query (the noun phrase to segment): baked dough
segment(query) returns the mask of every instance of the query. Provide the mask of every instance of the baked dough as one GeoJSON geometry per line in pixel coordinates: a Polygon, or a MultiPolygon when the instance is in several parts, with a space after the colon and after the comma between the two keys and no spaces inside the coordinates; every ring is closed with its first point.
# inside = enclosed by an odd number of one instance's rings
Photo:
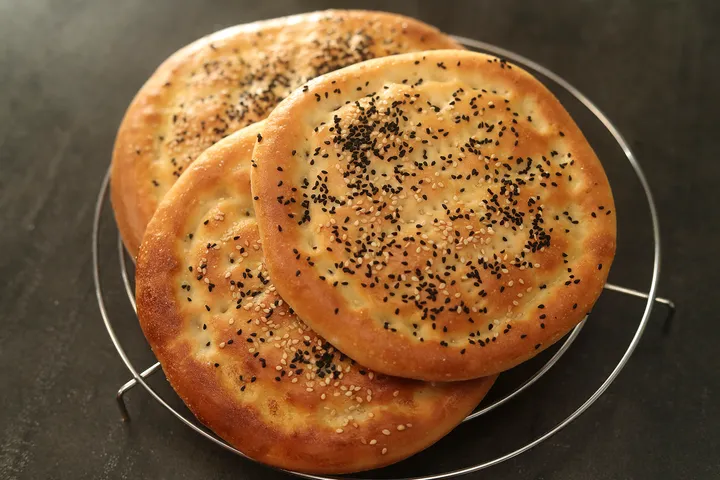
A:
{"type": "Polygon", "coordinates": [[[517,365],[552,344],[583,319],[602,291],[615,252],[616,232],[613,198],[602,165],[565,109],[541,83],[522,69],[491,56],[455,50],[406,54],[364,62],[318,78],[289,96],[268,118],[254,152],[252,183],[259,226],[268,268],[281,295],[311,327],[356,361],[383,373],[426,380],[461,380],[493,374],[517,365]]]}
{"type": "Polygon", "coordinates": [[[344,473],[369,469],[393,463],[422,450],[450,431],[479,403],[495,379],[435,384],[378,375],[345,357],[301,322],[277,293],[264,264],[250,192],[250,159],[260,124],[239,131],[206,151],[168,192],[149,225],[137,262],[136,295],[140,323],[172,386],[194,414],[213,431],[252,458],[277,467],[315,473],[344,473]]]}
{"type": "Polygon", "coordinates": [[[424,23],[399,15],[377,12],[331,10],[232,27],[203,38],[180,50],[164,62],[140,90],[130,106],[119,129],[113,154],[111,186],[113,207],[124,243],[134,259],[146,226],[159,201],[193,160],[209,146],[243,127],[263,119],[285,96],[311,78],[363,60],[399,53],[442,48],[462,48],[450,38],[424,23]]]}

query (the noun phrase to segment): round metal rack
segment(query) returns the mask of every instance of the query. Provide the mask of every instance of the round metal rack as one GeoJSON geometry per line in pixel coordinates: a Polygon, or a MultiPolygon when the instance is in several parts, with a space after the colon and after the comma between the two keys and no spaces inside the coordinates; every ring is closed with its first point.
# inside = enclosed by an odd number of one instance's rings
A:
{"type": "MultiPolygon", "coordinates": [[[[490,460],[455,470],[404,479],[409,480],[436,480],[454,478],[496,465],[519,455],[540,444],[571,423],[593,404],[607,389],[624,367],[637,346],[648,323],[654,302],[661,303],[669,308],[668,321],[676,308],[671,300],[656,297],[660,267],[660,240],[657,211],[645,176],[629,146],[617,129],[603,113],[586,97],[561,77],[544,67],[515,53],[487,43],[457,36],[453,37],[469,49],[485,52],[507,59],[522,67],[540,74],[554,83],[571,95],[599,120],[621,148],[639,181],[646,199],[652,226],[653,237],[651,280],[647,293],[608,283],[605,289],[645,299],[644,309],[633,336],[621,358],[597,389],[575,410],[563,420],[541,435],[509,452],[490,460]]],[[[191,415],[186,416],[171,406],[165,398],[146,382],[146,377],[159,370],[161,364],[157,363],[141,371],[131,362],[115,331],[105,300],[106,294],[102,286],[102,274],[100,266],[100,226],[103,210],[108,201],[109,170],[104,179],[97,199],[92,236],[92,250],[94,269],[94,281],[99,308],[109,335],[121,358],[133,377],[118,390],[117,400],[123,420],[129,421],[129,416],[124,400],[124,393],[139,384],[158,402],[183,423],[208,440],[243,457],[248,457],[205,428],[191,415]]],[[[471,421],[489,413],[517,396],[543,377],[567,351],[582,331],[587,317],[566,337],[561,345],[549,359],[525,381],[509,392],[465,418],[464,422],[471,421]]],[[[135,309],[135,300],[128,270],[128,259],[118,234],[117,239],[117,251],[122,279],[130,305],[135,309]]],[[[335,479],[340,477],[316,475],[285,471],[290,474],[303,478],[319,480],[335,479]]]]}

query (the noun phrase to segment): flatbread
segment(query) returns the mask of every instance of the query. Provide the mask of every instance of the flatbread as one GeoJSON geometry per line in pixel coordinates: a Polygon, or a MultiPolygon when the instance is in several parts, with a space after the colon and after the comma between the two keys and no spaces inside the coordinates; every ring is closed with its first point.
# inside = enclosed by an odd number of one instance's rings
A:
{"type": "Polygon", "coordinates": [[[458,424],[482,400],[495,378],[435,384],[380,375],[350,360],[307,327],[277,293],[265,266],[250,193],[251,150],[262,125],[253,125],[234,134],[207,150],[167,193],[148,227],[137,262],[136,297],[141,326],[171,385],[198,419],[234,446],[256,460],[279,467],[313,473],[346,473],[374,468],[396,462],[431,445],[458,424]]]}
{"type": "Polygon", "coordinates": [[[494,374],[521,363],[557,341],[586,315],[602,291],[616,248],[616,226],[612,194],[601,163],[566,110],[541,83],[525,71],[502,60],[482,54],[455,50],[407,54],[364,62],[320,77],[287,97],[268,118],[254,152],[256,166],[251,173],[254,201],[268,268],[281,295],[310,326],[355,360],[382,373],[426,380],[460,380],[494,374]]]}
{"type": "Polygon", "coordinates": [[[111,186],[113,208],[124,243],[134,258],[146,227],[159,201],[193,160],[209,146],[243,127],[263,119],[285,96],[311,78],[363,60],[399,53],[442,48],[462,48],[450,38],[432,27],[408,17],[381,12],[330,10],[231,27],[203,38],[178,51],[162,64],[137,94],[124,117],[118,133],[113,154],[111,186]]]}

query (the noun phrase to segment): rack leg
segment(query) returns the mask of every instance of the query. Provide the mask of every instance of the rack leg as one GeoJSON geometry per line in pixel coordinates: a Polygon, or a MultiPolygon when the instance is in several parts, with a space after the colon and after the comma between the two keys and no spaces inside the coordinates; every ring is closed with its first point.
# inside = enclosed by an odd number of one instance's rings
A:
{"type": "MultiPolygon", "coordinates": [[[[124,399],[124,394],[137,385],[137,380],[133,378],[122,386],[117,392],[116,399],[121,415],[123,421],[128,422],[131,420],[124,399]]],[[[159,361],[139,374],[144,379],[158,370],[160,366],[159,361]]]]}
{"type": "MultiPolygon", "coordinates": [[[[663,332],[668,333],[671,327],[672,321],[674,317],[676,309],[675,303],[670,299],[659,297],[657,297],[653,300],[666,306],[668,310],[668,313],[663,325],[663,332]]],[[[645,299],[649,298],[648,294],[643,292],[628,288],[612,284],[606,284],[604,288],[613,291],[645,299]]]]}

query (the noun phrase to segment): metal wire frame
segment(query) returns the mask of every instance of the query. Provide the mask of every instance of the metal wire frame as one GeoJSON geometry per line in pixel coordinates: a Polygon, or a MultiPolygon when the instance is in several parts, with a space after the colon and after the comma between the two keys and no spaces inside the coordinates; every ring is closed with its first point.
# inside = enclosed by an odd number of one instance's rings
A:
{"type": "MultiPolygon", "coordinates": [[[[492,460],[448,472],[404,479],[402,480],[437,480],[453,478],[488,468],[515,457],[533,448],[564,428],[582,414],[602,395],[623,369],[636,347],[649,320],[654,301],[664,304],[670,309],[668,321],[676,308],[671,300],[656,297],[660,268],[660,241],[658,217],[654,201],[644,174],[629,146],[617,129],[603,113],[586,97],[566,81],[548,69],[513,52],[476,40],[455,36],[455,39],[467,47],[488,52],[508,59],[520,65],[540,73],[564,88],[595,115],[619,144],[635,172],[645,194],[652,223],[652,232],[654,242],[652,276],[648,293],[610,284],[605,285],[605,289],[646,299],[644,311],[634,335],[621,359],[597,390],[577,409],[554,427],[525,445],[492,460]]],[[[142,385],[149,394],[182,422],[210,441],[245,458],[249,457],[175,410],[145,381],[146,377],[159,370],[160,363],[156,363],[142,372],[138,371],[129,359],[116,334],[104,302],[99,265],[99,224],[106,198],[109,176],[109,170],[102,183],[95,209],[92,237],[93,274],[97,299],[106,329],[121,358],[134,377],[119,389],[117,396],[118,404],[124,420],[130,420],[123,398],[124,393],[138,384],[142,385]]],[[[577,338],[585,323],[587,316],[567,337],[559,349],[542,367],[520,386],[495,402],[468,416],[464,421],[468,421],[485,414],[504,404],[532,385],[552,368],[577,338]]],[[[124,286],[132,308],[137,309],[129,278],[125,253],[121,241],[118,236],[118,254],[124,286]]],[[[298,477],[317,480],[332,480],[340,477],[314,475],[282,470],[298,477]]]]}

